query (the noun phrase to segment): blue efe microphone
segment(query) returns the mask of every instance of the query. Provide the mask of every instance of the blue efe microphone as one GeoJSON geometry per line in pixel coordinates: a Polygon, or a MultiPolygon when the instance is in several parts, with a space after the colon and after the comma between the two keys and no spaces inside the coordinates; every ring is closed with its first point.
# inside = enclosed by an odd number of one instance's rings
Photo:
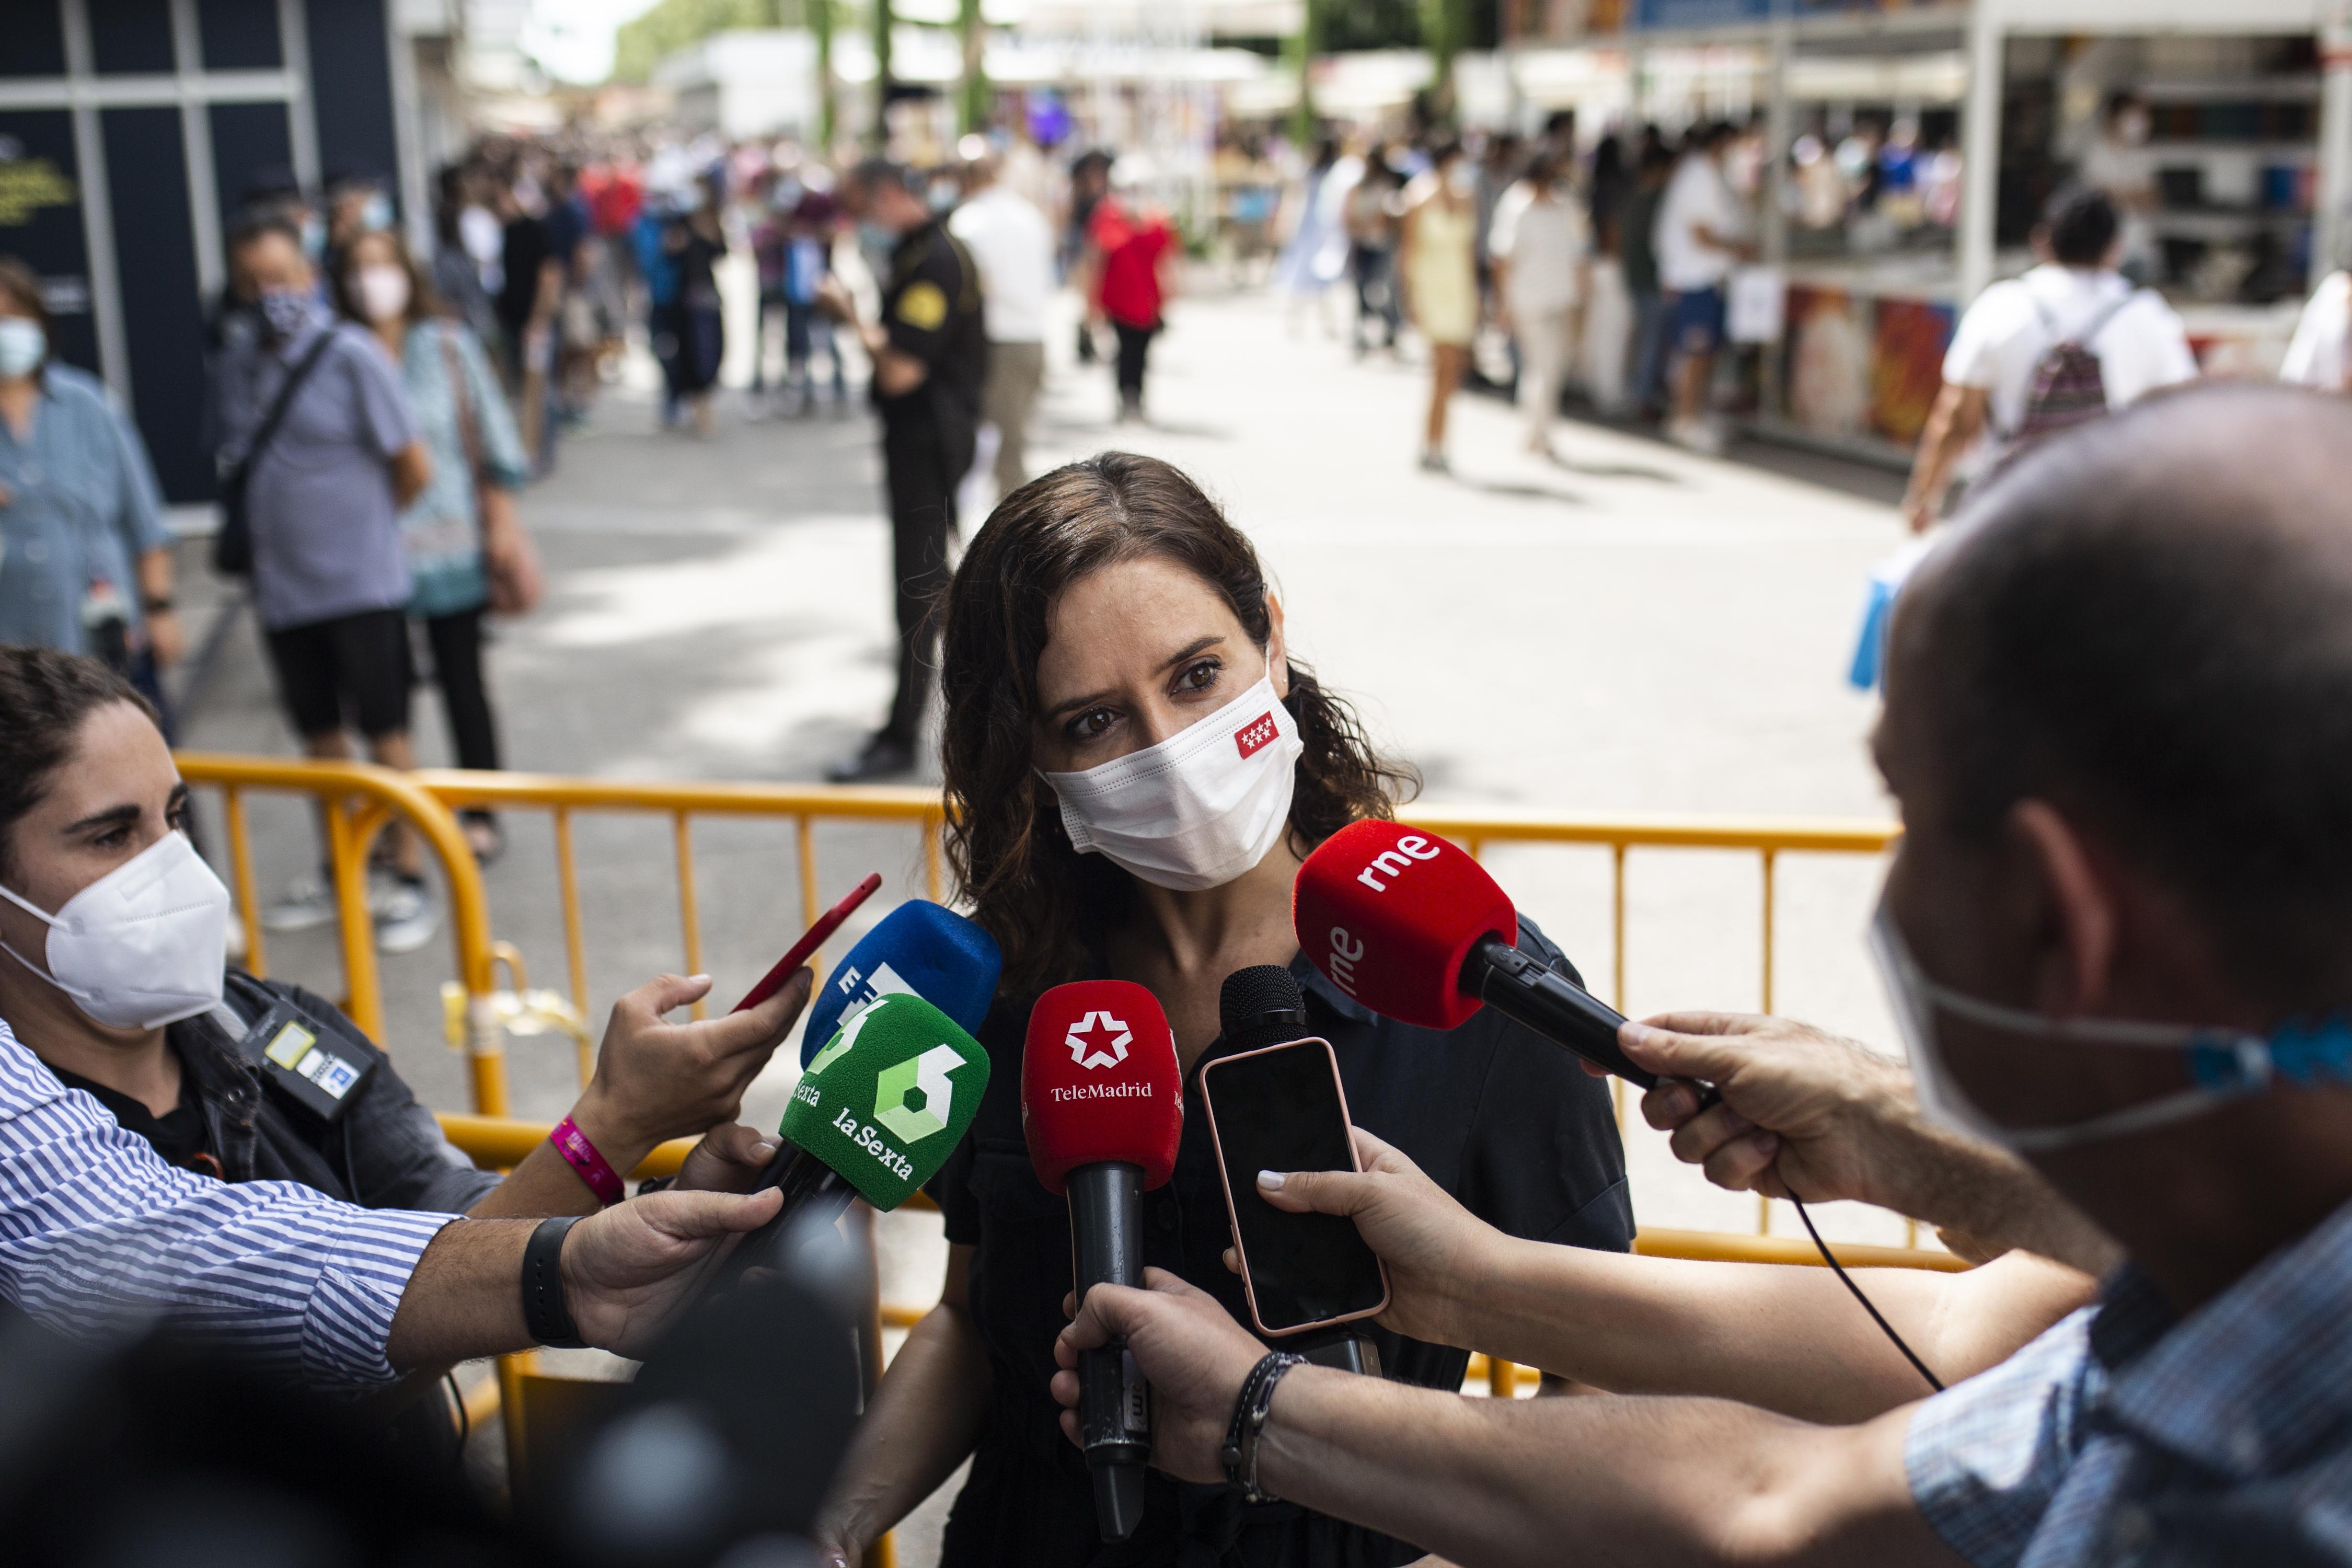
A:
{"type": "Polygon", "coordinates": [[[920,996],[968,1032],[976,1032],[992,1000],[1002,970],[1002,953],[995,941],[974,922],[931,901],[909,900],[899,904],[853,947],[814,998],[806,1020],[801,1054],[803,1068],[847,1021],[882,994],[908,993],[920,996]]]}

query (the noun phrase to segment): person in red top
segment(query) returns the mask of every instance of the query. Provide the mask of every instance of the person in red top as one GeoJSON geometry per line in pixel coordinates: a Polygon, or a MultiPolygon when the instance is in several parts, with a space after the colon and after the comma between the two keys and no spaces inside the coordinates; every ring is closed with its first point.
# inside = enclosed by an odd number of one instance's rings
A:
{"type": "Polygon", "coordinates": [[[643,185],[633,166],[598,163],[583,172],[578,186],[588,203],[592,220],[596,232],[611,239],[627,236],[643,206],[643,185]]]}
{"type": "Polygon", "coordinates": [[[1142,419],[1143,387],[1150,342],[1162,327],[1165,303],[1174,293],[1174,265],[1179,253],[1175,231],[1163,210],[1142,205],[1137,196],[1143,171],[1133,155],[1119,159],[1112,168],[1113,194],[1099,202],[1089,222],[1083,294],[1111,324],[1118,337],[1116,365],[1119,423],[1142,419]]]}

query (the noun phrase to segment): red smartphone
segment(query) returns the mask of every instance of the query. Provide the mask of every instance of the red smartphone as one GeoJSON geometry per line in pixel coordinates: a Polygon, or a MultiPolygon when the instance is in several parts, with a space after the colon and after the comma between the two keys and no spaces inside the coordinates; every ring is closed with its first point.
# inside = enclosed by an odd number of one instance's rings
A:
{"type": "Polygon", "coordinates": [[[1201,1068],[1200,1091],[1220,1165],[1238,1261],[1254,1322],[1263,1335],[1278,1337],[1376,1315],[1387,1305],[1390,1291],[1383,1267],[1350,1221],[1341,1216],[1286,1212],[1268,1204],[1256,1185],[1259,1171],[1358,1170],[1344,1092],[1332,1047],[1318,1037],[1216,1058],[1201,1068]]]}
{"type": "Polygon", "coordinates": [[[772,996],[806,961],[883,882],[878,871],[869,874],[831,910],[818,919],[731,1011],[740,1012],[757,1006],[772,996]]]}

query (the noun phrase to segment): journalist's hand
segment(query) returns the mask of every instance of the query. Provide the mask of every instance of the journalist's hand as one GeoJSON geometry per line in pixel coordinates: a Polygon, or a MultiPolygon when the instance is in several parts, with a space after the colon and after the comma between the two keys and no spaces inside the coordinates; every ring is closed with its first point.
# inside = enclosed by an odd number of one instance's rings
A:
{"type": "Polygon", "coordinates": [[[774,1137],[737,1122],[711,1128],[688,1154],[673,1184],[672,1191],[750,1192],[779,1148],[774,1137]]]}
{"type": "Polygon", "coordinates": [[[626,1172],[665,1139],[694,1135],[736,1118],[745,1089],[773,1055],[808,1000],[814,976],[803,967],[769,1001],[745,1012],[672,1025],[663,1016],[704,997],[712,987],[709,976],[661,975],[620,998],[614,1005],[593,1079],[571,1115],[615,1170],[626,1172]]]}
{"type": "Polygon", "coordinates": [[[577,1223],[566,1236],[560,1260],[568,1304],[581,1336],[587,1343],[627,1356],[641,1356],[688,1302],[732,1236],[750,1231],[776,1215],[782,1199],[773,1189],[750,1195],[705,1192],[657,1192],[613,1206],[577,1223]]]}
{"type": "Polygon", "coordinates": [[[1091,1288],[1075,1319],[1056,1340],[1052,1394],[1064,1409],[1059,1420],[1066,1436],[1075,1444],[1081,1440],[1077,1415],[1079,1352],[1122,1334],[1152,1391],[1153,1465],[1179,1479],[1214,1483],[1225,1479],[1219,1453],[1244,1381],[1265,1351],[1265,1345],[1234,1321],[1213,1299],[1163,1269],[1145,1268],[1142,1289],[1102,1284],[1091,1288]]]}
{"type": "MultiPolygon", "coordinates": [[[[1391,1301],[1378,1320],[1383,1326],[1426,1342],[1466,1344],[1465,1305],[1475,1301],[1490,1269],[1492,1249],[1503,1241],[1501,1234],[1472,1215],[1398,1151],[1360,1128],[1352,1130],[1360,1172],[1264,1173],[1257,1192],[1270,1205],[1294,1212],[1315,1212],[1348,1216],[1388,1268],[1391,1301]]],[[[1226,1265],[1235,1267],[1235,1255],[1228,1248],[1226,1265]]]]}
{"type": "Polygon", "coordinates": [[[1643,1097],[1643,1111],[1652,1126],[1672,1131],[1671,1147],[1679,1160],[1702,1166],[1708,1179],[1720,1186],[1815,1202],[1844,1198],[1903,1207],[1892,1184],[1904,1162],[1894,1152],[1917,1117],[1907,1069],[1854,1042],[1805,1025],[1770,1016],[1695,1012],[1663,1015],[1622,1027],[1619,1043],[1633,1061],[1667,1078],[1710,1081],[1720,1090],[1721,1102],[1699,1112],[1697,1092],[1688,1081],[1664,1083],[1643,1097]]]}

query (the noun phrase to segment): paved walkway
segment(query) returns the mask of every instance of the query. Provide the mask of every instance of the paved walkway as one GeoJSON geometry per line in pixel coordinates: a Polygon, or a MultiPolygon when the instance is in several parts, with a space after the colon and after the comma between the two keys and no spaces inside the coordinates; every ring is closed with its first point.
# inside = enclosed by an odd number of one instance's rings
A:
{"type": "MultiPolygon", "coordinates": [[[[1489,398],[1459,402],[1452,479],[1415,468],[1423,371],[1290,329],[1275,300],[1245,297],[1182,301],[1155,353],[1150,427],[1113,428],[1108,370],[1056,364],[1033,460],[1041,468],[1118,444],[1163,456],[1196,474],[1259,544],[1287,609],[1293,644],[1428,781],[1427,798],[1570,812],[1883,816],[1888,808],[1863,747],[1874,704],[1843,684],[1865,571],[1899,543],[1885,480],[1763,451],[1760,464],[1699,459],[1647,439],[1580,424],[1561,428],[1562,467],[1520,455],[1516,415],[1489,398]]],[[[611,390],[524,510],[551,571],[548,605],[499,635],[494,669],[512,767],[607,776],[812,780],[879,718],[891,681],[887,545],[868,416],[761,419],[733,394],[711,439],[657,431],[649,389],[634,384],[611,390]]],[[[1663,852],[1633,858],[1628,951],[1631,1007],[1758,1005],[1759,876],[1753,858],[1663,852]]],[[[1781,869],[1779,1007],[1885,1042],[1893,1038],[1860,942],[1875,866],[1790,860],[1781,869]]],[[[586,820],[578,836],[593,1005],[680,959],[668,822],[586,820]]],[[[798,880],[787,830],[716,822],[696,831],[705,961],[730,1001],[797,930],[798,880]]],[[[1490,863],[1517,900],[1602,984],[1612,960],[1604,854],[1498,849],[1490,863]]],[[[515,819],[510,854],[488,874],[497,929],[528,955],[535,984],[563,984],[551,838],[543,820],[515,819]]],[[[460,1058],[437,1047],[441,944],[385,964],[394,1055],[432,1103],[463,1103],[460,1058]]],[[[186,739],[202,748],[288,752],[249,624],[236,630],[186,739]]],[[[1755,1201],[1707,1189],[1642,1130],[1628,1139],[1645,1223],[1751,1228],[1755,1201]]],[[[911,838],[845,830],[823,835],[819,859],[828,889],[878,865],[899,889],[921,887],[911,838]]],[[[942,1254],[933,1216],[887,1222],[888,1295],[911,1301],[935,1294],[942,1254]]],[[[568,1049],[515,1044],[518,1110],[551,1119],[573,1093],[568,1049]]],[[[262,884],[277,888],[313,854],[304,814],[287,804],[257,814],[262,884]]],[[[273,967],[334,990],[333,946],[317,933],[272,942],[273,967]]],[[[1832,1234],[1899,1240],[1885,1215],[1830,1215],[1832,1234]]],[[[754,1094],[752,1119],[772,1124],[790,1084],[776,1072],[754,1094]]],[[[417,722],[426,761],[446,756],[438,708],[427,698],[417,722]]]]}

